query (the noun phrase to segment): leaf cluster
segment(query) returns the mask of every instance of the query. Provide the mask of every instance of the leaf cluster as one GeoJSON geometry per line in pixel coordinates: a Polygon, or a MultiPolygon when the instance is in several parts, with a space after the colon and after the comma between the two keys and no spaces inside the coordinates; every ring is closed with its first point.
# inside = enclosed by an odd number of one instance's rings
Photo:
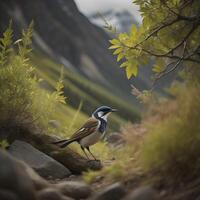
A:
{"type": "Polygon", "coordinates": [[[48,126],[48,122],[52,117],[56,109],[57,104],[61,102],[65,104],[65,98],[63,94],[63,86],[61,76],[57,84],[54,92],[50,93],[44,90],[39,87],[40,79],[36,75],[35,71],[35,67],[31,64],[29,58],[29,53],[32,51],[30,46],[32,42],[31,39],[33,32],[33,21],[27,29],[22,31],[22,38],[17,40],[18,41],[13,41],[13,32],[12,28],[11,23],[0,39],[0,114],[0,128],[4,127],[21,126],[25,126],[36,125],[45,128],[48,126]]]}
{"type": "Polygon", "coordinates": [[[128,79],[138,74],[138,67],[147,65],[150,61],[155,60],[155,63],[153,67],[153,71],[155,74],[155,80],[159,79],[164,76],[172,72],[182,64],[189,66],[197,66],[200,62],[200,42],[199,38],[200,30],[200,2],[197,0],[154,0],[155,1],[147,0],[136,0],[133,2],[139,6],[142,17],[142,23],[140,27],[133,26],[130,31],[130,33],[121,33],[114,39],[110,41],[111,45],[110,48],[115,50],[113,54],[117,56],[117,61],[122,61],[121,67],[125,68],[128,79]]]}

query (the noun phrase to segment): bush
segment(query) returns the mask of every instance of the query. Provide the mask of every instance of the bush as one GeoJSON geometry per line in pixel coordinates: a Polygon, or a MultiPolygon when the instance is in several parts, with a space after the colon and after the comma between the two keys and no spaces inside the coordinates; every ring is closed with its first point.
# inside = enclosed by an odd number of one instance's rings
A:
{"type": "Polygon", "coordinates": [[[35,68],[30,64],[29,59],[29,53],[31,50],[29,47],[31,43],[31,39],[33,27],[33,24],[31,23],[27,30],[22,30],[22,38],[14,42],[12,40],[12,33],[13,33],[10,22],[9,28],[3,33],[3,36],[0,40],[0,114],[0,129],[7,129],[11,127],[29,127],[32,125],[36,125],[41,128],[48,128],[48,122],[51,118],[55,112],[56,107],[59,102],[65,103],[65,98],[63,97],[62,88],[63,90],[62,79],[57,83],[56,90],[50,94],[45,90],[44,90],[39,87],[39,80],[36,76],[34,72],[35,68]]]}
{"type": "Polygon", "coordinates": [[[160,106],[159,106],[162,117],[164,113],[168,113],[165,117],[157,118],[157,122],[153,124],[149,134],[146,137],[142,146],[141,155],[142,162],[145,169],[156,172],[160,173],[163,177],[167,177],[171,180],[178,181],[189,178],[193,178],[198,175],[199,177],[200,165],[200,161],[199,157],[200,153],[200,84],[178,84],[172,86],[171,93],[176,99],[170,101],[171,103],[167,102],[160,106]]]}

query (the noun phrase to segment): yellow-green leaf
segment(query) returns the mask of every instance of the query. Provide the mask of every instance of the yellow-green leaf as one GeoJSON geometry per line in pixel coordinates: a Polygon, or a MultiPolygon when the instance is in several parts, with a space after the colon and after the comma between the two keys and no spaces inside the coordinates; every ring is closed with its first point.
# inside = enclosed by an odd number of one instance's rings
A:
{"type": "Polygon", "coordinates": [[[116,39],[111,39],[113,40],[109,40],[110,43],[114,45],[118,45],[117,44],[119,45],[120,43],[120,41],[116,39]]]}
{"type": "Polygon", "coordinates": [[[128,61],[126,61],[124,62],[119,66],[122,68],[128,66],[128,61]]]}
{"type": "Polygon", "coordinates": [[[138,69],[137,65],[130,65],[130,64],[126,67],[126,72],[128,80],[129,78],[130,80],[131,76],[136,76],[138,71],[138,69]]]}
{"type": "Polygon", "coordinates": [[[136,36],[137,32],[137,28],[136,25],[132,25],[131,30],[131,36],[136,36]]]}
{"type": "Polygon", "coordinates": [[[108,48],[109,49],[115,49],[120,47],[120,45],[113,45],[108,48]]]}
{"type": "Polygon", "coordinates": [[[118,54],[117,58],[117,62],[118,62],[122,59],[124,58],[124,53],[119,53],[121,54],[118,54]]]}
{"type": "Polygon", "coordinates": [[[116,49],[113,53],[115,55],[119,54],[123,49],[121,48],[116,49]]]}

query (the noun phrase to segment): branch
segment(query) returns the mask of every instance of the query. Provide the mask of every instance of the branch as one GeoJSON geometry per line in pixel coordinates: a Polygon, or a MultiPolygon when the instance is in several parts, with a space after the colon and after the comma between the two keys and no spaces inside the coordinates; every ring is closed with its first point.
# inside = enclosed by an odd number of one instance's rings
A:
{"type": "Polygon", "coordinates": [[[161,73],[159,74],[158,75],[153,83],[152,89],[152,91],[154,87],[156,82],[163,77],[167,75],[177,69],[182,61],[183,61],[186,50],[187,43],[185,41],[184,43],[184,47],[183,52],[181,58],[177,61],[169,63],[161,73]],[[175,64],[174,67],[173,67],[169,70],[167,72],[167,68],[171,65],[172,65],[175,64]]]}
{"type": "Polygon", "coordinates": [[[144,40],[143,40],[135,45],[136,46],[130,47],[128,48],[133,49],[134,49],[138,47],[140,45],[146,41],[151,37],[164,28],[165,28],[172,25],[173,24],[179,21],[180,19],[177,18],[167,23],[161,25],[156,28],[155,27],[153,31],[152,29],[152,31],[149,35],[144,38],[144,40]]]}
{"type": "Polygon", "coordinates": [[[199,15],[197,16],[185,16],[178,13],[173,10],[173,8],[169,7],[167,4],[167,2],[165,5],[171,13],[175,15],[175,16],[181,20],[190,21],[188,22],[193,22],[197,20],[200,20],[200,16],[199,15]]]}

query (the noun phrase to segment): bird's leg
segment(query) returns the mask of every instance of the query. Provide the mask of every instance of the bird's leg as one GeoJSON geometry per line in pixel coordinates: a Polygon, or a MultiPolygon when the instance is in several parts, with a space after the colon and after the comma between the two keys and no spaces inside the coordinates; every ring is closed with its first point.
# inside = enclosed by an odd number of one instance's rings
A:
{"type": "Polygon", "coordinates": [[[90,154],[91,154],[95,161],[96,160],[97,160],[90,150],[89,146],[87,147],[86,148],[90,154]]]}
{"type": "Polygon", "coordinates": [[[88,160],[90,160],[88,156],[85,151],[84,147],[81,146],[81,148],[85,155],[88,160]]]}

